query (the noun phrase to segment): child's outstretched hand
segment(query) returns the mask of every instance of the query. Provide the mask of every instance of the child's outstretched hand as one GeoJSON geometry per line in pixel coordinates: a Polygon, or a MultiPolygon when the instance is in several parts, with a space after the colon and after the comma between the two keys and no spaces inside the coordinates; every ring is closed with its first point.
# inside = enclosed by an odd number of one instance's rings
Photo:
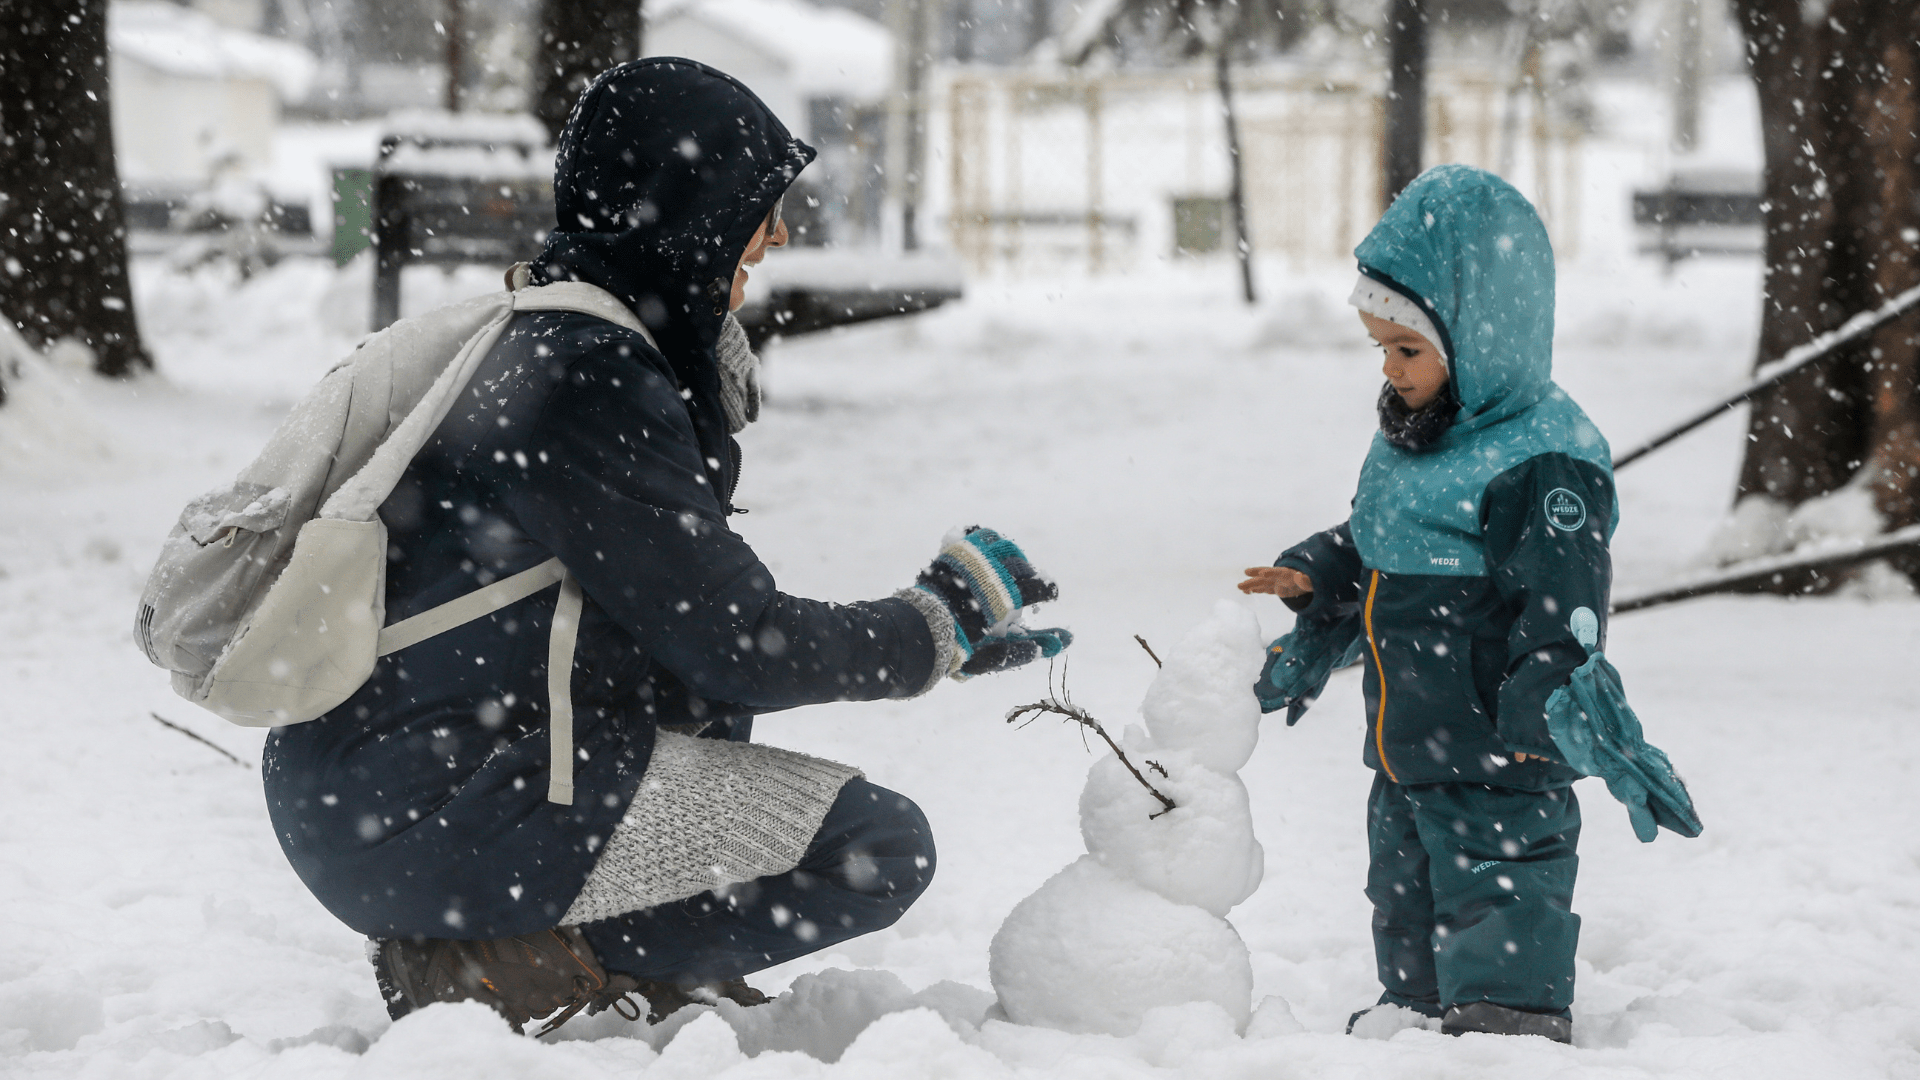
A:
{"type": "Polygon", "coordinates": [[[1248,594],[1268,593],[1284,599],[1309,594],[1313,591],[1312,580],[1305,574],[1290,567],[1249,567],[1242,572],[1247,576],[1238,586],[1239,590],[1248,594]]]}

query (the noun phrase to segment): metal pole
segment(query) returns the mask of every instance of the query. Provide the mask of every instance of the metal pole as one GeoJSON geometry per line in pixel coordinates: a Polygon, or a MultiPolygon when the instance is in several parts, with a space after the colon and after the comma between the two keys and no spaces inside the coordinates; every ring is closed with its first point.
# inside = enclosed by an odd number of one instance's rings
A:
{"type": "Polygon", "coordinates": [[[1674,150],[1684,152],[1693,150],[1698,141],[1702,72],[1702,6],[1700,0],[1676,0],[1674,16],[1677,24],[1675,36],[1674,109],[1671,143],[1674,150]]]}
{"type": "Polygon", "coordinates": [[[1103,155],[1100,83],[1091,80],[1083,86],[1087,131],[1087,180],[1089,263],[1089,274],[1098,275],[1104,269],[1105,249],[1104,195],[1103,184],[1104,164],[1103,155]]]}
{"type": "Polygon", "coordinates": [[[1389,204],[1421,171],[1425,104],[1425,80],[1428,45],[1428,29],[1423,0],[1390,0],[1386,26],[1389,71],[1382,169],[1383,204],[1389,204]]]}
{"type": "MultiPolygon", "coordinates": [[[[408,231],[399,195],[404,181],[383,174],[376,165],[372,186],[373,234],[375,261],[371,331],[379,331],[398,321],[400,315],[401,271],[407,259],[403,246],[408,231]]],[[[383,145],[382,159],[390,148],[383,145]]]]}

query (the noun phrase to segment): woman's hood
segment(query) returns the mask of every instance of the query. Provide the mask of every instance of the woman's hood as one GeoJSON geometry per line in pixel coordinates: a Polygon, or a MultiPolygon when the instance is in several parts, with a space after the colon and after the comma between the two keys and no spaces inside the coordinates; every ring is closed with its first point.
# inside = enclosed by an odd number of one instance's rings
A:
{"type": "Polygon", "coordinates": [[[1355,252],[1362,271],[1421,302],[1444,337],[1455,392],[1462,405],[1452,433],[1465,434],[1515,415],[1550,393],[1555,286],[1553,255],[1547,233],[1532,205],[1508,183],[1485,171],[1462,165],[1442,165],[1426,171],[1403,191],[1355,252]]]}
{"type": "Polygon", "coordinates": [[[581,97],[559,141],[555,180],[556,225],[534,270],[541,280],[583,280],[601,286],[626,302],[654,332],[670,358],[705,355],[717,341],[735,268],[771,207],[815,155],[740,81],[692,60],[657,56],[623,64],[602,74],[581,97]]]}

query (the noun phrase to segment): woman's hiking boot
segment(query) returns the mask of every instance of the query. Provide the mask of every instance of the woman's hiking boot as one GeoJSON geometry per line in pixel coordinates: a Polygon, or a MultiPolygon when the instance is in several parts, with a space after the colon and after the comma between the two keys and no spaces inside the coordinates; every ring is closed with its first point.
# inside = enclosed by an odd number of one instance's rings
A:
{"type": "Polygon", "coordinates": [[[699,1004],[716,1005],[723,999],[744,1006],[763,1005],[769,1000],[765,994],[750,986],[741,977],[707,984],[688,986],[643,979],[637,980],[635,991],[643,996],[649,1003],[648,1024],[657,1024],[687,1005],[699,1004]]]}
{"type": "Polygon", "coordinates": [[[578,928],[566,927],[513,937],[479,941],[440,939],[371,939],[368,953],[390,1016],[396,1020],[433,1002],[480,1001],[502,1015],[518,1034],[529,1021],[553,1016],[535,1035],[545,1036],[584,1009],[591,1015],[610,1007],[629,1019],[639,1019],[639,1007],[628,996],[641,987],[639,981],[622,974],[609,975],[578,928]]]}

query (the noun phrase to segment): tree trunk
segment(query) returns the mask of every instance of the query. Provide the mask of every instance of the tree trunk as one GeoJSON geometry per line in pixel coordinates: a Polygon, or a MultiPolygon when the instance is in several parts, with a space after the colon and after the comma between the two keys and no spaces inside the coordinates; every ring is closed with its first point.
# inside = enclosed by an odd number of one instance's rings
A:
{"type": "Polygon", "coordinates": [[[127,272],[123,205],[113,148],[108,90],[106,35],[107,0],[0,0],[0,234],[6,238],[0,246],[0,310],[39,348],[69,336],[88,345],[99,373],[119,377],[153,366],[138,333],[127,272]]]}
{"type": "Polygon", "coordinates": [[[542,0],[535,63],[535,112],[556,142],[576,102],[592,80],[609,68],[640,56],[642,31],[641,4],[631,0],[542,0]]]}
{"type": "Polygon", "coordinates": [[[964,64],[973,62],[976,57],[976,25],[979,16],[974,0],[954,0],[949,6],[953,34],[951,58],[957,63],[964,64]]]}
{"type": "Polygon", "coordinates": [[[1023,56],[1031,57],[1040,46],[1052,35],[1052,16],[1050,0],[1027,0],[1025,11],[1024,27],[1025,33],[1023,56]]]}
{"type": "Polygon", "coordinates": [[[444,0],[444,20],[442,28],[445,39],[445,57],[446,79],[444,91],[444,107],[448,113],[462,112],[464,93],[462,77],[465,66],[464,56],[466,49],[464,0],[444,0]]]}
{"type": "MultiPolygon", "coordinates": [[[[1835,0],[1822,20],[1803,22],[1799,0],[1735,0],[1760,98],[1765,157],[1766,279],[1757,367],[1920,281],[1915,245],[1920,244],[1920,44],[1920,11],[1907,0],[1835,0]]],[[[1754,403],[1737,497],[1765,496],[1791,507],[1865,479],[1889,529],[1920,521],[1920,316],[1909,314],[1777,387],[1754,403]]],[[[1801,591],[1824,582],[1781,579],[1781,591],[1801,591]]]]}
{"type": "MultiPolygon", "coordinates": [[[[1756,367],[1777,359],[1791,348],[1832,327],[1845,317],[1831,305],[1826,287],[1832,259],[1827,244],[1835,224],[1826,176],[1832,125],[1825,120],[1824,90],[1831,82],[1818,77],[1828,56],[1826,26],[1802,24],[1799,0],[1736,0],[1759,96],[1764,155],[1765,263],[1762,318],[1756,367]]],[[[1857,456],[1850,450],[1835,452],[1852,420],[1847,392],[1834,385],[1835,374],[1848,369],[1846,360],[1838,356],[1786,382],[1754,403],[1749,420],[1749,438],[1736,497],[1763,495],[1791,506],[1838,488],[1850,474],[1857,456]]]]}
{"type": "MultiPolygon", "coordinates": [[[[1866,47],[1875,76],[1855,98],[1855,116],[1863,134],[1872,192],[1867,204],[1872,216],[1860,219],[1862,272],[1872,304],[1878,306],[1894,295],[1920,284],[1920,90],[1920,9],[1907,0],[1884,0],[1866,47]]],[[[1872,336],[1862,368],[1865,378],[1867,468],[1876,506],[1890,531],[1920,521],[1920,313],[1909,313],[1872,336]]],[[[1910,556],[1894,563],[1920,584],[1920,560],[1910,556]]]]}
{"type": "Polygon", "coordinates": [[[898,124],[902,164],[897,177],[903,251],[913,252],[920,249],[920,206],[924,193],[928,131],[926,101],[931,61],[929,39],[929,7],[935,0],[902,0],[898,8],[900,56],[898,63],[904,101],[898,124]]]}
{"type": "Polygon", "coordinates": [[[1388,205],[1421,172],[1423,151],[1425,108],[1425,78],[1428,47],[1428,26],[1424,0],[1389,0],[1386,30],[1389,69],[1382,165],[1382,205],[1388,205]]]}
{"type": "Polygon", "coordinates": [[[1229,208],[1233,219],[1235,248],[1239,264],[1244,302],[1252,306],[1257,299],[1253,274],[1251,240],[1246,206],[1243,161],[1238,130],[1238,119],[1232,94],[1229,53],[1232,44],[1223,41],[1215,50],[1216,80],[1221,99],[1229,156],[1230,177],[1229,208]]]}

